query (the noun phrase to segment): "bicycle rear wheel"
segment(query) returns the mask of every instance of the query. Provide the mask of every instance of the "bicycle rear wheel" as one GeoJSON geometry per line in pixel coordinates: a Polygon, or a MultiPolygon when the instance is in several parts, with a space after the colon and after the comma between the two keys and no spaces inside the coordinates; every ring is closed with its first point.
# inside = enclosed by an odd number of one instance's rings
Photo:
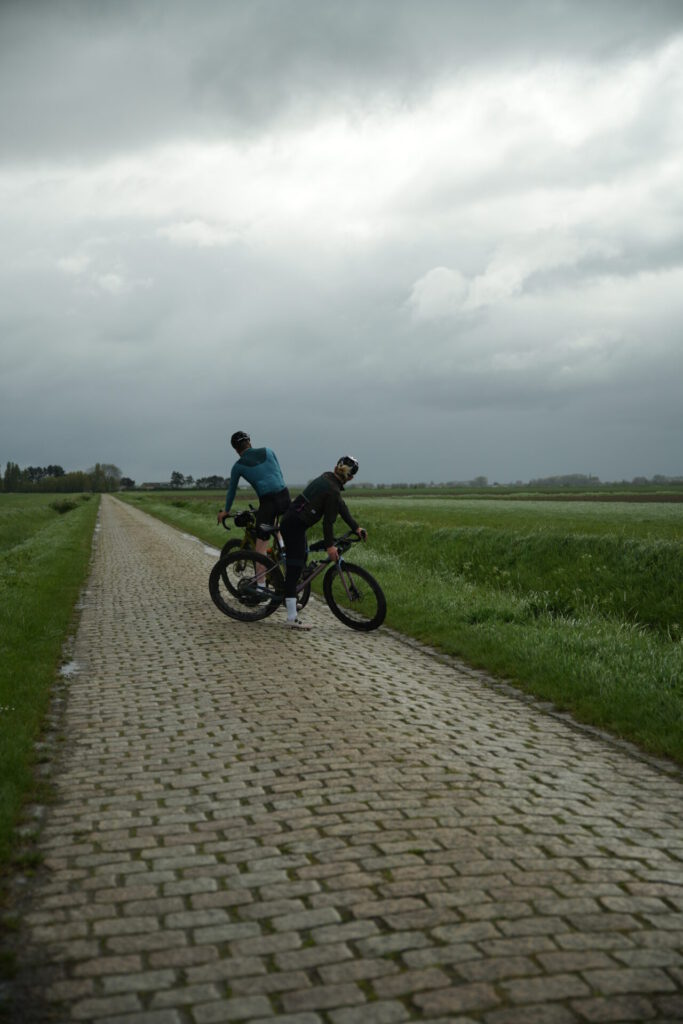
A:
{"type": "Polygon", "coordinates": [[[220,557],[224,558],[235,550],[239,550],[242,546],[242,541],[236,538],[227,541],[223,546],[221,550],[220,557]]]}
{"type": "Polygon", "coordinates": [[[341,565],[335,564],[325,574],[323,582],[323,590],[326,601],[334,615],[347,626],[358,631],[370,631],[380,627],[386,615],[386,599],[380,586],[368,571],[361,567],[342,560],[341,565]]]}
{"type": "Polygon", "coordinates": [[[311,593],[311,586],[308,582],[302,589],[297,591],[296,595],[297,605],[297,612],[302,610],[308,603],[311,593]]]}
{"type": "Polygon", "coordinates": [[[284,582],[280,569],[265,556],[253,551],[239,549],[218,560],[212,569],[209,578],[209,589],[213,602],[220,611],[232,618],[242,621],[257,621],[271,615],[283,602],[284,582]]]}

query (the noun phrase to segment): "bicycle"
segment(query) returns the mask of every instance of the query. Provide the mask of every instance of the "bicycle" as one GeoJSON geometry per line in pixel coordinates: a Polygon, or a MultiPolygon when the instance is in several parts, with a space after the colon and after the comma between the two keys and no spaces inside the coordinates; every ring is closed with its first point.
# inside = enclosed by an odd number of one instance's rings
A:
{"type": "MultiPolygon", "coordinates": [[[[222,522],[223,527],[229,531],[228,519],[232,519],[237,527],[244,528],[244,534],[241,540],[233,538],[225,542],[221,549],[220,559],[224,559],[230,554],[240,550],[254,550],[257,537],[256,528],[256,511],[250,502],[249,507],[236,513],[228,513],[222,522]]],[[[271,544],[266,553],[269,559],[279,565],[283,576],[285,570],[284,565],[286,558],[284,544],[278,530],[278,517],[271,531],[271,544]]],[[[301,610],[307,605],[311,591],[310,584],[301,588],[297,593],[297,611],[301,610]]],[[[229,588],[228,578],[223,578],[223,584],[229,588]]]]}
{"type": "MultiPolygon", "coordinates": [[[[230,617],[242,621],[258,621],[271,615],[284,602],[284,580],[281,565],[253,550],[241,548],[230,552],[216,563],[210,573],[209,588],[212,600],[219,610],[230,617]]],[[[366,569],[346,561],[343,556],[359,538],[354,532],[350,531],[333,541],[339,552],[339,560],[335,563],[330,557],[307,564],[297,586],[297,598],[306,591],[309,596],[312,582],[323,573],[323,594],[328,607],[340,621],[354,630],[368,632],[377,628],[383,623],[386,615],[386,600],[380,585],[366,569]]],[[[326,546],[323,540],[309,546],[311,552],[324,550],[326,546]]]]}

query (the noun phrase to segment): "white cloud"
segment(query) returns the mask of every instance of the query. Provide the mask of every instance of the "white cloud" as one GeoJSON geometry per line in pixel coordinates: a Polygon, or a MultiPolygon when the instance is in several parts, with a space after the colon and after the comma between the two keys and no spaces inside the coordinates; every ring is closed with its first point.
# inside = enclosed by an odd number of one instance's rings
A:
{"type": "Polygon", "coordinates": [[[436,267],[428,272],[413,285],[409,301],[416,318],[425,320],[438,319],[457,315],[461,312],[470,287],[465,277],[459,271],[443,267],[436,267]]]}
{"type": "Polygon", "coordinates": [[[192,220],[175,223],[158,229],[159,236],[165,238],[177,244],[211,248],[219,246],[227,246],[239,240],[239,234],[219,224],[210,224],[200,220],[192,220]]]}
{"type": "Polygon", "coordinates": [[[90,257],[84,254],[75,254],[68,257],[64,257],[57,260],[57,266],[65,273],[77,276],[83,274],[87,269],[91,261],[90,257]]]}
{"type": "Polygon", "coordinates": [[[522,292],[526,282],[536,273],[547,273],[558,268],[574,267],[584,258],[606,259],[618,255],[617,247],[592,239],[583,240],[558,233],[540,236],[536,235],[511,240],[498,248],[483,272],[468,279],[457,269],[438,267],[429,271],[413,284],[408,301],[417,320],[428,320],[457,316],[506,302],[522,292]]]}
{"type": "Polygon", "coordinates": [[[115,273],[107,273],[105,274],[97,275],[94,279],[98,286],[104,291],[113,295],[120,295],[126,288],[126,283],[120,275],[115,273]]]}

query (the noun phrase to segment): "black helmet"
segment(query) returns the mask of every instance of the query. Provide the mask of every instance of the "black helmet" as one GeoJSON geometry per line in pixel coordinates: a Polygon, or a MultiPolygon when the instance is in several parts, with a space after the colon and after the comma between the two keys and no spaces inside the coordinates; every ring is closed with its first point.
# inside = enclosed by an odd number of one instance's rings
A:
{"type": "Polygon", "coordinates": [[[245,442],[250,443],[250,436],[245,432],[240,430],[233,433],[230,439],[231,446],[237,451],[243,446],[245,442]]]}
{"type": "Polygon", "coordinates": [[[346,482],[355,476],[359,467],[358,461],[352,456],[348,455],[343,455],[337,462],[334,472],[346,482]]]}

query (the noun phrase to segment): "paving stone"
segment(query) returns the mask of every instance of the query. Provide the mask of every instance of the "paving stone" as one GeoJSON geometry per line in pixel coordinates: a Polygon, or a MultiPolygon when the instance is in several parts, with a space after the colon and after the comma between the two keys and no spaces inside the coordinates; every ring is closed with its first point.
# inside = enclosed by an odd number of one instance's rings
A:
{"type": "Polygon", "coordinates": [[[557,1000],[590,995],[591,989],[579,975],[566,973],[531,978],[508,980],[501,983],[501,988],[512,1002],[517,1003],[551,1002],[557,1000]]]}
{"type": "Polygon", "coordinates": [[[330,1011],[329,1017],[332,1024],[400,1024],[411,1019],[409,1012],[405,1006],[399,1002],[378,1000],[360,1007],[347,1008],[330,1011]]]}
{"type": "MultiPolygon", "coordinates": [[[[289,1014],[277,1013],[277,1019],[278,1024],[322,1024],[323,1018],[317,1013],[306,1012],[289,1014]]],[[[252,1018],[249,1024],[270,1024],[272,1018],[252,1018]]]]}
{"type": "Polygon", "coordinates": [[[485,983],[475,983],[471,984],[462,984],[455,987],[441,988],[425,993],[419,993],[413,997],[413,1001],[423,1014],[431,1015],[447,1013],[454,1014],[470,1011],[482,1011],[499,1003],[499,999],[493,986],[485,983]]]}
{"type": "Polygon", "coordinates": [[[256,1017],[273,1017],[273,1011],[269,1000],[262,996],[252,996],[224,999],[214,1002],[203,1002],[193,1007],[193,1014],[197,1024],[225,1024],[225,1022],[249,1019],[256,1017]]]}
{"type": "Polygon", "coordinates": [[[653,997],[653,1001],[658,1009],[658,1013],[666,1017],[670,1017],[671,1022],[678,1024],[683,1020],[683,991],[677,994],[669,996],[659,996],[653,997]]]}
{"type": "Polygon", "coordinates": [[[144,1010],[138,1013],[110,1016],[102,1018],[99,1024],[185,1024],[183,1017],[175,1010],[144,1010]]]}
{"type": "Polygon", "coordinates": [[[307,990],[284,994],[281,998],[284,1009],[288,1012],[300,1012],[304,1010],[320,1010],[366,1003],[366,998],[362,991],[355,984],[348,983],[333,985],[321,985],[307,990]]]}
{"type": "Polygon", "coordinates": [[[509,957],[469,959],[458,963],[458,974],[468,981],[494,981],[511,977],[520,976],[528,977],[541,973],[541,968],[530,957],[510,956],[509,957]]]}
{"type": "Polygon", "coordinates": [[[582,1021],[586,1021],[592,1024],[603,1024],[603,1022],[644,1022],[657,1018],[657,1012],[651,1000],[643,996],[634,995],[626,996],[613,996],[606,998],[602,997],[575,1001],[571,1004],[582,1021]]]}
{"type": "Polygon", "coordinates": [[[583,972],[582,977],[595,989],[605,994],[614,994],[622,992],[638,992],[649,993],[674,991],[677,985],[665,971],[654,968],[642,968],[624,967],[605,970],[592,970],[583,972]]]}
{"type": "Polygon", "coordinates": [[[120,1014],[130,1014],[143,1009],[137,996],[131,992],[122,995],[110,996],[106,998],[92,998],[80,1000],[73,1003],[70,1008],[70,1018],[76,1021],[91,1021],[120,1014]]]}
{"type": "Polygon", "coordinates": [[[371,980],[383,977],[387,975],[396,974],[399,970],[399,965],[393,960],[386,958],[373,958],[365,957],[358,959],[354,959],[326,965],[317,965],[317,973],[325,984],[335,984],[350,981],[371,980]]]}
{"type": "Polygon", "coordinates": [[[175,980],[176,976],[172,970],[155,970],[157,971],[136,972],[132,971],[116,975],[107,975],[102,978],[102,989],[105,994],[110,994],[126,992],[136,992],[153,991],[170,987],[175,980]]]}
{"type": "Polygon", "coordinates": [[[527,1005],[522,1008],[514,1008],[508,1007],[491,1011],[484,1014],[483,1021],[487,1024],[578,1024],[582,1019],[575,1014],[571,1009],[559,1004],[544,1003],[539,1005],[527,1005]]]}
{"type": "Polygon", "coordinates": [[[186,968],[185,975],[188,983],[213,982],[223,981],[228,982],[244,976],[264,974],[267,970],[266,963],[258,957],[230,957],[220,960],[216,959],[204,964],[186,968]]]}
{"type": "Polygon", "coordinates": [[[54,982],[46,987],[45,992],[46,998],[50,1001],[62,1002],[67,1001],[72,1003],[87,996],[93,995],[95,990],[94,982],[90,979],[63,979],[54,982]]]}
{"type": "Polygon", "coordinates": [[[221,997],[220,986],[208,984],[183,985],[161,991],[156,991],[150,1001],[151,1008],[165,1008],[189,1006],[193,1006],[214,1000],[221,997]]]}
{"type": "Polygon", "coordinates": [[[74,965],[73,972],[75,976],[90,977],[96,977],[108,975],[119,975],[127,973],[136,973],[142,970],[142,958],[138,955],[131,955],[127,956],[101,956],[91,960],[82,960],[74,965]]]}

